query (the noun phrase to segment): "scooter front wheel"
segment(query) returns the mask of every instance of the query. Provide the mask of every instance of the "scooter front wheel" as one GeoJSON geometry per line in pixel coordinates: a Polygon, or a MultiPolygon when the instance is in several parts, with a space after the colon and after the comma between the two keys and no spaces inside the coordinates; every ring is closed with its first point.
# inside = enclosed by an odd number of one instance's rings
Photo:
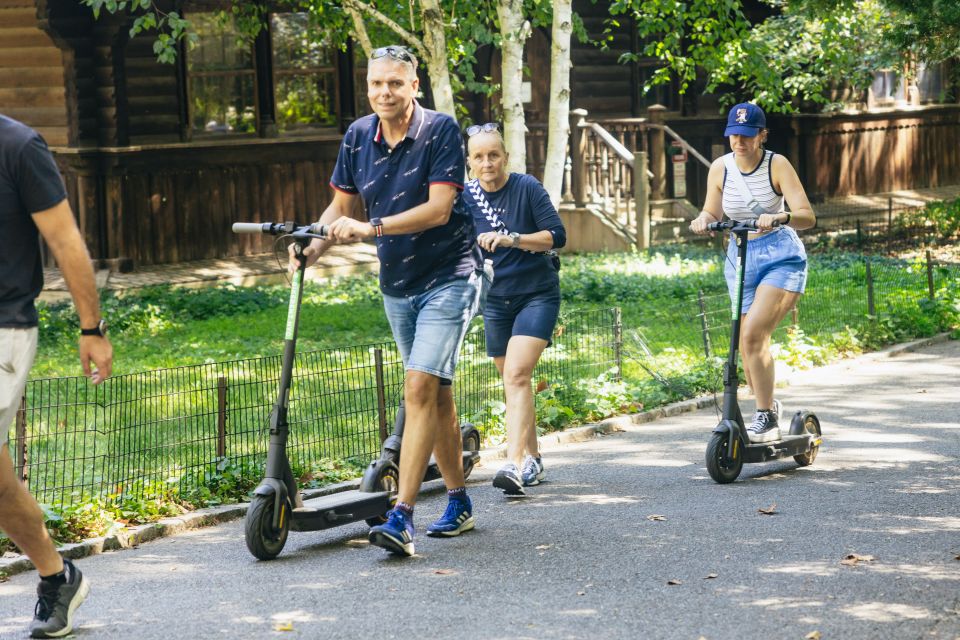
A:
{"type": "Polygon", "coordinates": [[[714,481],[721,484],[733,482],[739,475],[743,466],[743,457],[741,443],[738,438],[734,445],[733,456],[728,455],[728,444],[729,432],[713,433],[706,450],[706,466],[709,474],[714,481]]]}
{"type": "Polygon", "coordinates": [[[269,560],[275,558],[282,550],[286,542],[290,527],[290,507],[286,500],[282,500],[280,504],[281,511],[278,526],[274,528],[273,519],[275,507],[275,497],[271,495],[255,495],[252,500],[248,509],[245,522],[245,538],[248,549],[255,557],[261,560],[269,560]]]}

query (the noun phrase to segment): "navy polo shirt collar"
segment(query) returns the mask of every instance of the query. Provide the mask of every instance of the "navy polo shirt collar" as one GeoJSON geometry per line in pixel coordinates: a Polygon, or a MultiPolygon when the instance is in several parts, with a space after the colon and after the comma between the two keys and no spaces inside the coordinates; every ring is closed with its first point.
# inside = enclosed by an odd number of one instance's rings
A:
{"type": "MultiPolygon", "coordinates": [[[[423,109],[415,99],[413,101],[414,107],[414,111],[404,139],[416,140],[421,132],[424,122],[423,109]]],[[[375,116],[377,121],[374,131],[373,141],[382,145],[386,145],[382,135],[380,116],[375,116]]]]}

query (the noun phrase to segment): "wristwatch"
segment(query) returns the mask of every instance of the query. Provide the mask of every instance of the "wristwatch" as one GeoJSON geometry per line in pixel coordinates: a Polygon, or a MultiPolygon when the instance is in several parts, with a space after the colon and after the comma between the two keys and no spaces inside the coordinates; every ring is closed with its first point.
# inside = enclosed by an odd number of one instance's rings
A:
{"type": "Polygon", "coordinates": [[[383,233],[382,227],[383,223],[382,219],[378,217],[369,218],[369,222],[373,228],[375,232],[375,237],[382,237],[383,233]]]}
{"type": "Polygon", "coordinates": [[[520,244],[520,239],[521,235],[516,232],[511,232],[508,236],[512,241],[512,248],[518,248],[520,244]]]}
{"type": "Polygon", "coordinates": [[[80,332],[82,336],[96,336],[105,337],[107,333],[108,326],[105,320],[101,319],[98,324],[95,328],[81,328],[80,332]]]}

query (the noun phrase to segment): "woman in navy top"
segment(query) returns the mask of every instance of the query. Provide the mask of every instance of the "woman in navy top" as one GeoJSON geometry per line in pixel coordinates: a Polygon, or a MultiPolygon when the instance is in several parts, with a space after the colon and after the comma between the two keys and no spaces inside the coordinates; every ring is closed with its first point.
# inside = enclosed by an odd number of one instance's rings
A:
{"type": "Polygon", "coordinates": [[[524,487],[538,484],[545,477],[537,441],[533,392],[531,384],[532,373],[544,349],[549,345],[559,312],[560,296],[558,271],[559,263],[553,250],[564,246],[566,239],[564,227],[543,186],[533,176],[506,172],[508,158],[502,137],[493,123],[468,128],[468,164],[475,178],[466,185],[462,197],[477,224],[477,242],[486,257],[493,260],[495,278],[483,309],[488,356],[492,357],[503,379],[506,403],[507,463],[495,476],[493,484],[509,495],[523,495],[524,487]]]}

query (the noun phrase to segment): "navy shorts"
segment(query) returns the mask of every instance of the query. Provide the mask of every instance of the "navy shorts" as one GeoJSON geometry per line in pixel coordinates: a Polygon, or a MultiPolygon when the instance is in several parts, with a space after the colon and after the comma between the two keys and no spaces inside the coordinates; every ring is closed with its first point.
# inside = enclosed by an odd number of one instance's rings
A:
{"type": "Polygon", "coordinates": [[[560,294],[559,287],[544,291],[513,296],[488,296],[483,310],[487,355],[491,357],[505,356],[509,339],[514,336],[529,336],[546,340],[549,345],[558,317],[560,305],[560,294]]]}

